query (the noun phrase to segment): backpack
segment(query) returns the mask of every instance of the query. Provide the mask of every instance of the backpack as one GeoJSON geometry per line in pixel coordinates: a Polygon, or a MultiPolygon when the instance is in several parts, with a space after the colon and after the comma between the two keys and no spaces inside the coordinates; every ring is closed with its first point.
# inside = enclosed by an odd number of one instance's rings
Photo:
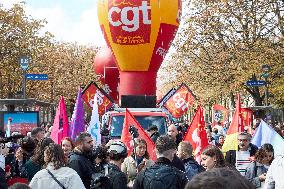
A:
{"type": "Polygon", "coordinates": [[[158,166],[152,166],[148,168],[144,171],[143,180],[143,184],[144,188],[149,189],[177,189],[181,187],[177,186],[176,186],[179,178],[178,173],[176,168],[168,166],[169,165],[160,165],[158,166]]]}
{"type": "Polygon", "coordinates": [[[185,163],[185,172],[187,176],[187,177],[189,180],[195,175],[204,171],[204,168],[195,161],[187,161],[189,162],[185,163]]]}
{"type": "Polygon", "coordinates": [[[91,185],[90,188],[93,189],[112,189],[110,180],[109,175],[109,165],[107,164],[105,165],[104,165],[102,170],[100,172],[94,173],[92,175],[91,185]]]}

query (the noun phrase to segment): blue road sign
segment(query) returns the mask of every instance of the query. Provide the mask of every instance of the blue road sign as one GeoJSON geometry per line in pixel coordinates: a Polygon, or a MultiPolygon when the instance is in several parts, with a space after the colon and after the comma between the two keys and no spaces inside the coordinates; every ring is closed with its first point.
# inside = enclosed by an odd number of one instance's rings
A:
{"type": "Polygon", "coordinates": [[[23,70],[27,70],[30,62],[30,58],[26,56],[21,56],[19,59],[19,63],[21,67],[23,70]]]}
{"type": "Polygon", "coordinates": [[[246,85],[252,87],[258,87],[266,85],[266,82],[262,80],[250,80],[246,82],[246,85]]]}
{"type": "Polygon", "coordinates": [[[27,80],[48,80],[48,75],[46,74],[26,74],[25,76],[27,80]]]}

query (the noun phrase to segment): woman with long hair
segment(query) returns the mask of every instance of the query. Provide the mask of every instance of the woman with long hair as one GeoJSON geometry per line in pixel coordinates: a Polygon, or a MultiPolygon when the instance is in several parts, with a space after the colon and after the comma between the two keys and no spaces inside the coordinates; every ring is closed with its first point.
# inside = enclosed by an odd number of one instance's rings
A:
{"type": "Polygon", "coordinates": [[[135,141],[135,146],[136,154],[134,153],[134,149],[131,155],[125,159],[122,165],[121,170],[126,174],[128,181],[128,187],[132,187],[133,185],[137,175],[140,171],[145,169],[145,168],[150,166],[154,164],[154,162],[153,161],[149,159],[149,154],[147,150],[147,144],[145,140],[141,138],[136,138],[135,141]]]}
{"type": "Polygon", "coordinates": [[[36,173],[30,183],[30,187],[33,189],[80,189],[85,189],[85,187],[81,179],[75,170],[72,169],[68,167],[65,167],[65,162],[66,164],[64,153],[60,145],[54,144],[49,144],[44,151],[44,155],[45,169],[42,170],[36,173]]]}
{"type": "Polygon", "coordinates": [[[207,147],[202,151],[201,158],[201,164],[205,169],[206,171],[210,170],[214,168],[226,167],[226,166],[225,160],[223,154],[219,148],[215,146],[211,145],[207,147]]]}
{"type": "Polygon", "coordinates": [[[67,137],[66,137],[62,139],[61,142],[61,146],[63,150],[66,161],[68,160],[68,157],[70,153],[74,148],[75,146],[71,138],[67,137]]]}
{"type": "Polygon", "coordinates": [[[261,188],[265,185],[264,184],[266,178],[266,174],[268,170],[268,169],[272,162],[274,158],[274,150],[272,145],[270,144],[263,144],[258,150],[255,155],[255,161],[251,162],[247,168],[245,173],[245,177],[257,188],[261,188]]]}
{"type": "Polygon", "coordinates": [[[54,141],[50,138],[43,138],[42,140],[38,142],[33,154],[33,156],[26,162],[24,166],[25,170],[27,176],[29,181],[30,181],[37,172],[41,170],[41,169],[44,164],[44,151],[45,147],[49,145],[50,143],[54,143],[54,141]]]}

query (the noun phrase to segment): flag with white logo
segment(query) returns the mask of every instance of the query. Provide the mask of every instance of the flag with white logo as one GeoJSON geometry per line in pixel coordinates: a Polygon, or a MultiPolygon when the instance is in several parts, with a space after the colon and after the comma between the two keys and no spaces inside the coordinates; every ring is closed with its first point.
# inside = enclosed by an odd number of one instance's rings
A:
{"type": "Polygon", "coordinates": [[[98,101],[96,93],[94,96],[93,103],[92,108],[93,106],[92,113],[90,124],[88,128],[88,133],[90,133],[92,137],[96,142],[96,144],[101,144],[101,140],[100,125],[98,109],[98,101]]]}

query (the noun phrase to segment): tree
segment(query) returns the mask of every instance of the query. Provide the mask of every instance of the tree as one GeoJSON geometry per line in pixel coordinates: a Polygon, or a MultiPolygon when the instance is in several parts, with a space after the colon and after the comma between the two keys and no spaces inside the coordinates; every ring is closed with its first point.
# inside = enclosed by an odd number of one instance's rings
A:
{"type": "Polygon", "coordinates": [[[83,87],[91,81],[96,80],[96,76],[92,69],[93,59],[98,49],[97,47],[91,47],[83,46],[73,43],[68,43],[56,42],[52,34],[48,32],[41,34],[47,21],[41,20],[36,20],[25,14],[24,7],[24,3],[16,4],[10,9],[4,9],[0,4],[0,62],[1,66],[0,75],[0,98],[14,98],[22,89],[22,76],[23,72],[20,67],[17,59],[22,55],[28,55],[32,60],[26,73],[39,73],[48,74],[50,80],[46,81],[27,81],[27,95],[28,97],[51,102],[56,102],[62,94],[69,99],[75,99],[78,87],[83,87]]]}
{"type": "Polygon", "coordinates": [[[279,0],[270,0],[266,1],[256,0],[210,0],[193,0],[190,7],[192,7],[184,19],[186,19],[184,26],[179,33],[179,37],[175,44],[176,52],[173,56],[173,59],[164,70],[174,75],[173,79],[165,83],[168,88],[182,81],[187,83],[192,89],[202,100],[207,101],[212,98],[216,99],[221,96],[230,96],[234,92],[247,92],[254,98],[256,105],[262,105],[263,95],[263,88],[249,88],[243,84],[254,75],[261,76],[261,68],[263,64],[268,64],[272,67],[270,81],[271,81],[270,90],[274,93],[273,102],[284,106],[281,94],[276,92],[283,87],[283,82],[280,76],[283,71],[284,63],[282,55],[283,49],[283,16],[282,11],[284,7],[283,2],[279,0]]]}

